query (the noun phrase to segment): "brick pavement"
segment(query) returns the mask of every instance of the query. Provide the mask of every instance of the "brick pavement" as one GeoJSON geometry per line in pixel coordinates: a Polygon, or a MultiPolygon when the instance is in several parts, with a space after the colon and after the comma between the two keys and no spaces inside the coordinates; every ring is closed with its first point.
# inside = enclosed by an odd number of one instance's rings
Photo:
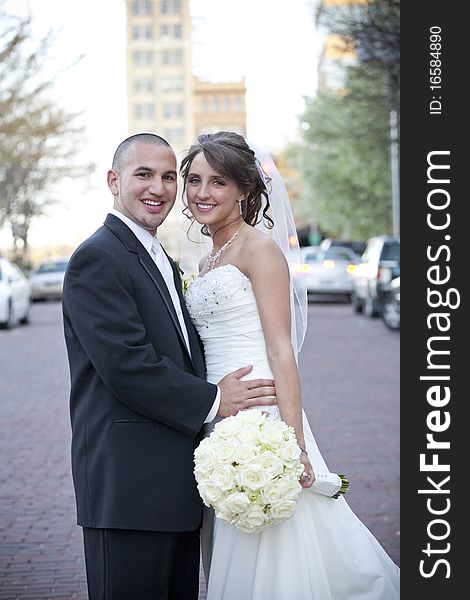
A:
{"type": "MultiPolygon", "coordinates": [[[[0,600],[87,599],[81,531],[75,524],[75,510],[69,460],[68,373],[58,304],[33,306],[33,323],[27,327],[0,332],[0,457],[0,600]]],[[[332,469],[342,466],[351,478],[350,504],[378,538],[397,563],[399,563],[398,529],[397,406],[397,336],[391,337],[393,364],[375,373],[381,398],[375,398],[369,383],[354,383],[356,400],[351,401],[351,373],[343,379],[328,362],[323,365],[316,342],[303,352],[301,363],[309,419],[322,425],[320,431],[315,430],[320,446],[332,469]],[[317,400],[328,396],[330,400],[325,406],[317,400]],[[332,385],[331,377],[335,378],[340,387],[332,385]]],[[[336,343],[315,313],[309,328],[318,344],[336,343]]],[[[374,323],[373,329],[383,345],[382,324],[374,323]]],[[[354,356],[359,370],[361,360],[359,351],[354,356]]],[[[201,600],[205,598],[204,585],[201,580],[201,600]]],[[[350,327],[349,318],[343,325],[350,327]]],[[[385,347],[380,352],[391,353],[385,347]]]]}
{"type": "Polygon", "coordinates": [[[312,304],[309,311],[308,341],[302,350],[299,363],[301,370],[304,406],[320,449],[331,471],[347,473],[352,484],[346,498],[350,506],[372,532],[396,563],[400,564],[400,465],[399,431],[400,423],[400,333],[389,331],[379,319],[370,319],[354,314],[350,305],[332,304],[312,304]]]}

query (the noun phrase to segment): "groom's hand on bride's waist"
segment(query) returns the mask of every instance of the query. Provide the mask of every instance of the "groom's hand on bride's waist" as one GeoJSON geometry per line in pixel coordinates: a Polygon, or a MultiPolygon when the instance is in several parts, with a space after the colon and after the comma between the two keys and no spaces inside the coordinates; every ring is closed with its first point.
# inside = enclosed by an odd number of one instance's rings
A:
{"type": "Polygon", "coordinates": [[[251,372],[253,367],[251,366],[241,368],[225,376],[218,384],[218,386],[221,392],[219,409],[216,415],[224,417],[237,414],[240,411],[255,406],[267,406],[277,404],[275,393],[274,381],[270,379],[264,379],[240,380],[251,372]]]}

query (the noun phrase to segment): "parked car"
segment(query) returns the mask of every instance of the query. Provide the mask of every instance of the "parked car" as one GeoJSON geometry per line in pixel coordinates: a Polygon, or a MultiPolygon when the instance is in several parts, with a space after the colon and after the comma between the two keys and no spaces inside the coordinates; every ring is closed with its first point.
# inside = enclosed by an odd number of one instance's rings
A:
{"type": "Polygon", "coordinates": [[[385,296],[390,289],[391,281],[400,275],[400,238],[382,235],[373,237],[368,240],[366,248],[352,276],[353,288],[352,301],[355,312],[362,312],[369,317],[375,317],[381,314],[385,296]]]}
{"type": "Polygon", "coordinates": [[[67,257],[53,260],[49,260],[41,263],[32,273],[30,277],[31,287],[31,297],[33,301],[53,299],[61,299],[62,295],[63,285],[65,273],[69,259],[67,257]]]}
{"type": "Polygon", "coordinates": [[[390,284],[390,290],[385,293],[382,308],[381,316],[386,326],[392,330],[396,330],[400,329],[400,277],[395,277],[390,284]]]}
{"type": "Polygon", "coordinates": [[[351,297],[352,289],[352,280],[351,276],[356,266],[357,257],[352,249],[345,247],[332,247],[327,250],[322,250],[319,246],[301,247],[301,252],[303,259],[301,270],[306,283],[307,292],[309,296],[318,295],[340,296],[349,301],[351,297]]]}
{"type": "Polygon", "coordinates": [[[29,323],[31,287],[28,279],[16,265],[5,258],[0,257],[0,328],[8,329],[18,322],[23,323],[29,323]]]}

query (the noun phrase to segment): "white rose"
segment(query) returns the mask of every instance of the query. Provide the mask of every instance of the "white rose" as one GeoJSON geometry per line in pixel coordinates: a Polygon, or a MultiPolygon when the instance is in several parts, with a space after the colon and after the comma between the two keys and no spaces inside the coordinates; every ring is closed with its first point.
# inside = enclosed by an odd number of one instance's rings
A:
{"type": "Polygon", "coordinates": [[[194,470],[194,474],[197,482],[199,483],[203,483],[210,480],[210,474],[212,471],[212,469],[207,469],[206,467],[202,466],[196,466],[194,470]]]}
{"type": "Polygon", "coordinates": [[[287,519],[292,516],[295,510],[296,506],[296,502],[292,500],[281,500],[271,506],[270,515],[273,519],[277,521],[281,521],[287,519]]]}
{"type": "Polygon", "coordinates": [[[279,456],[288,466],[292,466],[299,461],[301,451],[299,447],[296,442],[292,441],[293,442],[287,442],[279,447],[279,456]]]}
{"type": "Polygon", "coordinates": [[[238,435],[238,439],[242,445],[255,445],[258,441],[260,434],[260,430],[258,425],[251,423],[245,423],[241,429],[238,435]]]}
{"type": "Polygon", "coordinates": [[[224,503],[225,510],[231,513],[239,514],[244,512],[250,504],[250,501],[246,493],[240,492],[236,492],[229,495],[226,499],[224,503]]]}
{"type": "Polygon", "coordinates": [[[200,458],[205,456],[210,453],[210,445],[209,438],[204,438],[199,444],[196,448],[194,452],[194,457],[199,459],[200,458]]]}
{"type": "Polygon", "coordinates": [[[223,462],[228,463],[233,462],[236,451],[238,448],[239,444],[237,440],[232,438],[233,439],[225,439],[219,440],[213,444],[212,449],[213,453],[217,458],[217,462],[223,462]]]}
{"type": "Polygon", "coordinates": [[[205,491],[205,486],[197,485],[197,488],[200,496],[203,501],[203,502],[208,508],[211,505],[209,499],[206,494],[205,491]]]}
{"type": "Polygon", "coordinates": [[[259,410],[254,408],[252,409],[245,410],[238,413],[237,418],[240,417],[240,421],[245,425],[250,424],[254,425],[258,427],[262,425],[266,421],[266,416],[259,410]]]}
{"type": "Polygon", "coordinates": [[[264,487],[270,479],[270,475],[258,464],[248,463],[241,466],[238,472],[238,482],[242,487],[246,487],[251,490],[258,490],[264,487]]]}
{"type": "Polygon", "coordinates": [[[207,468],[211,466],[213,462],[213,458],[210,452],[209,452],[205,450],[195,453],[195,455],[194,462],[196,467],[207,468]]]}
{"type": "Polygon", "coordinates": [[[224,520],[230,522],[233,518],[233,514],[229,508],[226,501],[226,497],[222,497],[219,501],[214,507],[216,517],[224,520]]]}
{"type": "Polygon", "coordinates": [[[274,448],[280,447],[281,445],[285,443],[284,432],[284,428],[279,426],[282,421],[267,421],[262,428],[260,434],[260,442],[274,448]]]}
{"type": "Polygon", "coordinates": [[[266,504],[272,504],[280,501],[281,498],[283,498],[283,491],[285,486],[283,481],[279,480],[275,480],[270,482],[262,489],[261,494],[261,500],[266,504]]]}
{"type": "Polygon", "coordinates": [[[264,470],[268,472],[271,479],[282,473],[284,469],[284,463],[277,455],[272,452],[268,450],[262,453],[258,456],[254,462],[255,464],[259,464],[264,470]]]}
{"type": "Polygon", "coordinates": [[[234,468],[230,465],[224,464],[218,464],[214,469],[211,474],[210,479],[211,483],[222,491],[226,491],[230,489],[234,486],[235,472],[234,468]]]}
{"type": "Polygon", "coordinates": [[[302,487],[297,479],[291,479],[282,481],[281,493],[281,497],[287,500],[292,500],[297,497],[300,492],[302,491],[302,487]]]}
{"type": "Polygon", "coordinates": [[[210,482],[206,482],[201,488],[202,493],[200,497],[206,498],[210,504],[214,505],[215,503],[220,502],[221,498],[223,497],[223,493],[221,489],[217,486],[210,482]]]}
{"type": "Polygon", "coordinates": [[[258,448],[252,445],[240,444],[235,452],[234,461],[240,464],[245,464],[253,460],[258,454],[258,448]]]}
{"type": "Polygon", "coordinates": [[[265,514],[260,508],[254,507],[244,514],[240,519],[234,523],[236,527],[248,533],[256,532],[261,530],[267,523],[267,519],[265,514]]]}
{"type": "Polygon", "coordinates": [[[217,431],[221,433],[226,437],[237,437],[242,427],[242,421],[233,416],[231,416],[226,418],[222,421],[216,425],[217,431]]]}

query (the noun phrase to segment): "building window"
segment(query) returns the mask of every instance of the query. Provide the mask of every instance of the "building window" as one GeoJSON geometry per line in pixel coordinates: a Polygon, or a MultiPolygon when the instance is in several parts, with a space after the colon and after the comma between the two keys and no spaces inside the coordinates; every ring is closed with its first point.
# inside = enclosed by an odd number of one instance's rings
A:
{"type": "Polygon", "coordinates": [[[182,103],[163,103],[163,114],[164,118],[179,118],[183,117],[184,113],[184,107],[182,103]]]}
{"type": "Polygon", "coordinates": [[[161,0],[161,13],[164,14],[180,14],[181,10],[181,0],[161,0]]]}
{"type": "Polygon", "coordinates": [[[182,53],[181,49],[167,49],[162,51],[162,61],[164,65],[180,65],[182,62],[182,53]]]}
{"type": "Polygon", "coordinates": [[[202,98],[201,101],[201,111],[202,113],[206,113],[210,112],[210,104],[208,99],[206,98],[202,98]]]}
{"type": "Polygon", "coordinates": [[[134,65],[139,66],[149,66],[153,64],[153,51],[133,51],[133,61],[134,65]]]}
{"type": "Polygon", "coordinates": [[[153,39],[153,29],[151,25],[134,25],[132,29],[132,38],[135,40],[149,40],[153,39]]]}
{"type": "Polygon", "coordinates": [[[183,77],[179,76],[167,76],[162,78],[162,90],[165,92],[179,92],[183,91],[183,77]]]}
{"type": "Polygon", "coordinates": [[[152,93],[154,90],[154,83],[153,79],[149,78],[136,78],[134,81],[134,93],[152,93]]]}
{"type": "Polygon", "coordinates": [[[134,114],[135,118],[139,120],[152,119],[155,117],[155,107],[153,103],[137,103],[134,107],[134,114]]]}
{"type": "Polygon", "coordinates": [[[132,5],[132,15],[152,15],[152,0],[133,0],[132,5]]]}
{"type": "Polygon", "coordinates": [[[163,136],[170,144],[178,145],[182,145],[184,142],[184,130],[181,128],[167,128],[169,129],[164,129],[163,136]]]}
{"type": "Polygon", "coordinates": [[[161,26],[160,31],[160,35],[162,39],[182,39],[182,28],[181,24],[165,24],[161,26]]]}

